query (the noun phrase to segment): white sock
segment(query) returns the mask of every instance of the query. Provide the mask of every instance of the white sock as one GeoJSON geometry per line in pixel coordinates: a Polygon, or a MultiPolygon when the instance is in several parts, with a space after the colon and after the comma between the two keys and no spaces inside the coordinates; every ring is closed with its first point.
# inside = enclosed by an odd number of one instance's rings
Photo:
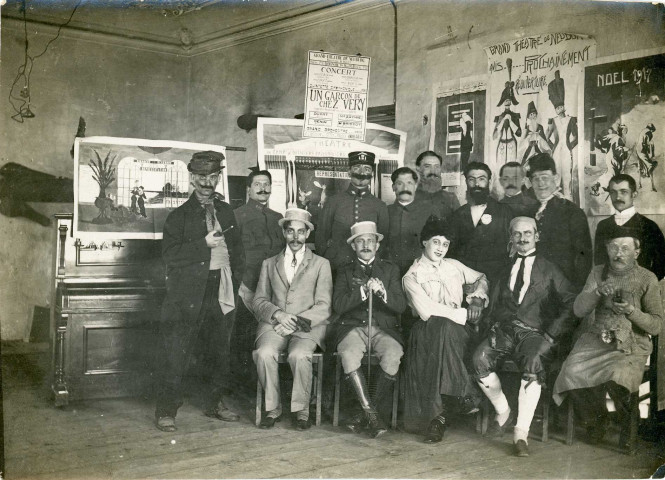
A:
{"type": "Polygon", "coordinates": [[[498,376],[495,372],[491,372],[487,377],[481,378],[478,382],[482,390],[495,408],[496,414],[496,419],[500,426],[506,422],[510,413],[510,408],[501,387],[501,383],[498,376]]]}
{"type": "Polygon", "coordinates": [[[521,439],[526,441],[532,420],[541,394],[542,386],[534,380],[529,381],[522,379],[519,390],[518,399],[518,414],[516,424],[514,431],[514,441],[521,439]]]}

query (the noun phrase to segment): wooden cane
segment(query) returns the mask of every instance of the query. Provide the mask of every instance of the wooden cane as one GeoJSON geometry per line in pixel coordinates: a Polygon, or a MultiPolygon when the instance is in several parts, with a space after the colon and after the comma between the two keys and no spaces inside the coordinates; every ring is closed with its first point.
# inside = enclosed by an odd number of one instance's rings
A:
{"type": "Polygon", "coordinates": [[[367,381],[368,386],[370,381],[371,363],[371,355],[372,333],[372,322],[373,300],[373,294],[372,290],[368,288],[369,299],[368,310],[368,362],[367,369],[368,367],[367,381]]]}

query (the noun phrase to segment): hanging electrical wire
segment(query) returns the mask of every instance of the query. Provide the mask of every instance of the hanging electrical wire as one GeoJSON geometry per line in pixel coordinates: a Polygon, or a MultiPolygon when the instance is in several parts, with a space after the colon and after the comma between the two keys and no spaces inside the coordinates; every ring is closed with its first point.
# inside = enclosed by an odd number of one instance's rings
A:
{"type": "Polygon", "coordinates": [[[60,24],[55,36],[49,40],[42,51],[37,55],[33,56],[29,55],[29,43],[27,27],[27,0],[22,0],[22,9],[24,28],[24,63],[18,67],[17,74],[12,84],[9,94],[8,100],[15,113],[11,118],[19,123],[23,123],[25,118],[32,118],[35,116],[30,107],[31,96],[30,83],[30,77],[34,64],[34,60],[45,54],[52,43],[59,38],[62,29],[70,23],[76,11],[84,0],[78,0],[66,22],[60,24]],[[16,92],[17,88],[21,88],[17,96],[16,92]],[[19,87],[22,83],[23,87],[19,87]]]}

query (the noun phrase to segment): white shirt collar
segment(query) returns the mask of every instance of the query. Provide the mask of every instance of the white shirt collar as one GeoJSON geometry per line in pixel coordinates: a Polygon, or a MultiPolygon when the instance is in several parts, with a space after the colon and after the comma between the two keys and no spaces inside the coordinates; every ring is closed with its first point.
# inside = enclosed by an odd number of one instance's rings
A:
{"type": "Polygon", "coordinates": [[[371,265],[374,261],[376,257],[373,257],[371,260],[367,261],[361,260],[363,259],[358,258],[358,261],[362,264],[367,265],[371,265]]]}
{"type": "MultiPolygon", "coordinates": [[[[296,252],[295,257],[298,263],[299,262],[300,262],[304,256],[304,255],[306,248],[304,245],[301,249],[296,252]]],[[[285,252],[285,257],[292,258],[294,257],[293,251],[287,246],[285,252]]]]}
{"type": "Polygon", "coordinates": [[[634,206],[620,212],[615,210],[614,216],[615,222],[619,225],[623,225],[628,221],[637,213],[634,206]]]}

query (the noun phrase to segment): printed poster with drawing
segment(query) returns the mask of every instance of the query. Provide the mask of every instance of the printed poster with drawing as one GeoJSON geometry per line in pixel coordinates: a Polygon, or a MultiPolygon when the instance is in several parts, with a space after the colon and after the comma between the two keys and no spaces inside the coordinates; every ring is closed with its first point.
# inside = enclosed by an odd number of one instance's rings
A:
{"type": "Polygon", "coordinates": [[[270,208],[282,213],[289,207],[298,207],[310,211],[315,227],[319,215],[327,198],[346,189],[350,182],[348,171],[348,154],[353,151],[370,151],[376,155],[376,163],[375,174],[371,184],[372,193],[386,202],[394,202],[394,195],[391,189],[390,174],[404,164],[404,157],[407,133],[368,122],[364,141],[312,138],[303,138],[302,133],[303,120],[293,119],[259,118],[257,127],[259,167],[270,171],[273,178],[272,194],[269,202],[270,208]]]}
{"type": "MultiPolygon", "coordinates": [[[[103,137],[76,138],[74,156],[74,236],[101,239],[161,239],[166,218],[171,211],[186,202],[192,191],[189,180],[188,163],[194,153],[211,150],[226,153],[223,146],[172,141],[160,141],[140,139],[103,137]]],[[[228,190],[226,169],[223,169],[217,191],[224,196],[228,190]]]]}
{"type": "Polygon", "coordinates": [[[646,55],[640,52],[599,60],[602,64],[588,66],[585,71],[584,98],[584,110],[585,192],[587,213],[591,215],[610,215],[613,211],[607,189],[609,181],[614,175],[621,173],[631,175],[637,183],[638,194],[635,200],[636,209],[643,214],[665,214],[665,174],[663,170],[663,155],[665,148],[665,53],[660,53],[646,55]]]}
{"type": "MultiPolygon", "coordinates": [[[[501,166],[509,162],[518,162],[528,169],[530,158],[540,152],[550,153],[555,160],[556,168],[561,177],[561,190],[564,196],[579,205],[581,201],[579,187],[582,173],[578,167],[578,146],[581,133],[578,118],[578,85],[582,85],[584,64],[596,57],[596,41],[589,36],[564,33],[545,33],[499,43],[485,48],[488,57],[489,75],[487,90],[487,115],[486,160],[494,174],[498,177],[501,166]]],[[[502,194],[500,185],[495,181],[496,194],[502,194]]]]}

